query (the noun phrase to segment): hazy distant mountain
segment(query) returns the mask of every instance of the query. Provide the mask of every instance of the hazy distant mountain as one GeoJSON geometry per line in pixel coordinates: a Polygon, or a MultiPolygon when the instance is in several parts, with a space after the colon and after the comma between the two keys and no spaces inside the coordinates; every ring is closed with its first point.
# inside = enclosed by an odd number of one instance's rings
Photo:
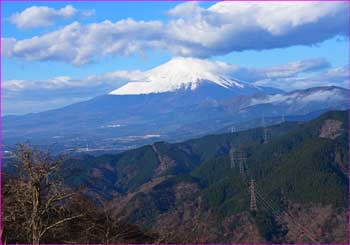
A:
{"type": "Polygon", "coordinates": [[[123,149],[127,147],[132,147],[161,139],[171,141],[183,139],[216,131],[234,123],[245,123],[263,117],[302,115],[313,113],[317,115],[324,111],[338,109],[347,109],[347,90],[335,87],[322,87],[296,91],[288,93],[272,88],[258,87],[238,80],[229,76],[231,67],[225,63],[207,61],[189,58],[176,58],[145,73],[129,83],[107,95],[100,96],[90,100],[54,110],[20,116],[4,116],[3,121],[3,139],[5,144],[12,144],[20,141],[29,140],[36,144],[49,144],[57,142],[67,148],[81,147],[90,144],[90,149],[123,149]]]}

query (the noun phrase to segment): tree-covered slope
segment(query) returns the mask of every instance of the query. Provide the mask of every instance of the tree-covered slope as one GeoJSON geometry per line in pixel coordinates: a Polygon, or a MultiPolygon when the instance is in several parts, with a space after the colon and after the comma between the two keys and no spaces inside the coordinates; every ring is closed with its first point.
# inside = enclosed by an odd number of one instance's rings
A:
{"type": "Polygon", "coordinates": [[[289,241],[310,242],[310,237],[302,238],[292,235],[302,231],[296,231],[292,224],[296,221],[305,225],[313,219],[315,220],[314,236],[320,241],[343,241],[339,234],[346,234],[340,223],[346,219],[349,192],[348,185],[349,178],[348,147],[348,111],[336,111],[326,113],[314,120],[302,123],[288,122],[266,128],[269,142],[263,143],[264,129],[260,128],[229,134],[211,135],[181,143],[171,144],[160,142],[116,155],[106,155],[97,157],[87,156],[80,159],[73,159],[66,163],[75,175],[68,179],[73,183],[86,185],[89,191],[104,196],[108,201],[111,209],[115,210],[115,215],[149,229],[165,229],[164,233],[174,230],[185,233],[189,227],[195,226],[203,232],[199,236],[206,242],[234,242],[233,237],[247,240],[250,235],[263,242],[289,241]],[[248,185],[251,179],[255,179],[258,212],[254,217],[249,212],[250,198],[248,185]],[[244,174],[241,173],[238,161],[233,168],[230,153],[231,148],[242,151],[246,159],[243,165],[244,174]],[[256,227],[255,235],[250,234],[250,230],[239,232],[235,227],[244,225],[256,227]],[[332,211],[329,219],[321,219],[328,208],[332,211]],[[289,218],[290,211],[294,213],[293,219],[289,218]],[[337,224],[329,227],[330,222],[337,224]],[[205,220],[210,220],[207,227],[205,220]],[[207,237],[208,232],[213,236],[207,237]]]}

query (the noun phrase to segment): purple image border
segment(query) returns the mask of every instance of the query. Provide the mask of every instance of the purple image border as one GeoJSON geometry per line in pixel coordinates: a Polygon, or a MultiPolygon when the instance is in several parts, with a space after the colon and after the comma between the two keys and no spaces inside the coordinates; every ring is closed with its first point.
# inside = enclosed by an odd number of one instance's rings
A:
{"type": "MultiPolygon", "coordinates": [[[[80,2],[93,2],[97,3],[110,2],[171,2],[189,2],[193,1],[198,2],[220,2],[220,1],[204,0],[185,0],[187,1],[179,0],[117,0],[75,0],[71,1],[63,0],[0,0],[0,36],[2,39],[2,26],[3,22],[2,13],[2,2],[32,2],[33,4],[36,2],[65,2],[69,3],[80,2]]],[[[348,109],[347,107],[348,115],[348,119],[350,123],[350,76],[350,0],[284,0],[221,0],[221,1],[237,2],[348,2],[348,56],[348,109]]],[[[2,179],[2,153],[3,155],[2,146],[2,43],[0,40],[0,244],[2,245],[2,179]]],[[[348,231],[348,238],[347,244],[350,244],[350,228],[348,231]]],[[[350,138],[350,124],[348,124],[349,129],[348,132],[348,141],[350,138]]],[[[348,213],[348,229],[350,226],[350,216],[348,213]]],[[[350,154],[348,154],[348,164],[350,161],[350,154]]],[[[350,191],[350,182],[348,178],[348,186],[350,191]]],[[[350,205],[350,194],[348,200],[348,205],[350,205]]],[[[15,244],[18,245],[29,245],[27,244],[15,244]]],[[[221,245],[219,242],[214,245],[221,245]]],[[[60,244],[49,244],[52,245],[62,245],[60,244]]],[[[348,175],[350,177],[350,167],[348,175]]],[[[264,243],[258,243],[261,245],[265,245],[264,243]]],[[[101,245],[99,244],[89,244],[92,245],[101,245]]],[[[348,149],[350,152],[350,143],[348,149]]],[[[291,245],[289,244],[280,244],[283,245],[291,245]]],[[[119,245],[117,244],[109,244],[112,245],[119,245]]],[[[76,244],[79,245],[85,245],[83,244],[76,244]]],[[[304,242],[303,245],[307,245],[304,242]]],[[[187,244],[190,245],[195,245],[193,244],[187,244]]]]}

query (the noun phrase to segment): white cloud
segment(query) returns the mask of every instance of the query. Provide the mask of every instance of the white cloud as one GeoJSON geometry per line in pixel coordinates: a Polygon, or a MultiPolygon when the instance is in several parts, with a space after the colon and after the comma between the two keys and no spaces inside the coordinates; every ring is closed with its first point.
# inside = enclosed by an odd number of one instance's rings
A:
{"type": "Polygon", "coordinates": [[[122,85],[129,81],[138,80],[138,78],[143,77],[143,72],[137,70],[133,71],[118,71],[104,74],[100,75],[94,75],[88,76],[84,78],[78,79],[72,78],[68,76],[62,76],[56,77],[46,80],[7,80],[3,81],[2,88],[6,91],[18,92],[23,91],[28,91],[41,90],[50,91],[54,93],[61,89],[67,90],[72,90],[76,89],[78,93],[79,90],[86,88],[93,90],[91,91],[96,91],[96,88],[114,88],[122,85]]]}
{"type": "Polygon", "coordinates": [[[125,84],[126,82],[137,78],[141,72],[139,71],[119,71],[100,75],[94,75],[79,79],[73,78],[66,76],[56,77],[46,80],[6,80],[2,82],[3,100],[3,114],[13,114],[35,112],[56,108],[77,102],[89,99],[96,96],[104,94],[116,88],[125,84]]]}
{"type": "Polygon", "coordinates": [[[340,2],[225,2],[219,2],[207,9],[199,7],[197,3],[193,2],[189,2],[180,5],[171,10],[170,14],[176,18],[169,23],[169,34],[173,39],[183,43],[179,46],[175,46],[175,51],[183,55],[208,57],[214,55],[226,54],[233,51],[254,50],[258,50],[292,46],[293,45],[308,45],[320,42],[336,35],[347,35],[348,15],[348,4],[340,2]]]}
{"type": "Polygon", "coordinates": [[[12,38],[3,38],[3,55],[10,58],[17,58],[30,61],[34,60],[41,61],[53,60],[80,65],[96,61],[100,58],[111,55],[125,55],[138,54],[143,55],[144,50],[155,49],[167,50],[177,55],[183,56],[206,57],[225,54],[235,51],[268,49],[298,45],[312,45],[336,36],[347,36],[348,20],[348,5],[344,2],[271,2],[267,3],[259,2],[219,2],[207,9],[200,7],[196,2],[187,2],[179,5],[169,11],[170,20],[165,23],[158,21],[137,21],[130,19],[121,20],[116,22],[107,21],[86,25],[75,22],[55,31],[39,36],[27,39],[19,40],[12,38]]]}
{"type": "Polygon", "coordinates": [[[307,72],[313,72],[325,69],[331,67],[328,61],[322,58],[317,58],[315,59],[308,59],[289,63],[281,65],[258,68],[240,67],[236,67],[232,75],[244,81],[251,82],[260,83],[258,82],[266,81],[266,86],[273,86],[280,87],[280,84],[272,83],[271,81],[284,78],[297,77],[299,74],[307,72]],[[271,84],[267,83],[268,80],[271,84]]]}
{"type": "Polygon", "coordinates": [[[31,28],[49,26],[54,24],[55,20],[63,18],[69,18],[75,15],[77,11],[72,5],[68,5],[63,8],[59,9],[55,9],[44,6],[34,6],[27,8],[21,12],[13,14],[9,19],[11,23],[15,24],[19,28],[31,28]]]}
{"type": "Polygon", "coordinates": [[[284,77],[285,76],[280,77],[276,76],[277,77],[269,77],[259,80],[255,81],[254,84],[260,86],[267,86],[279,88],[287,91],[299,89],[303,89],[312,87],[325,86],[337,86],[347,88],[349,88],[349,71],[347,67],[339,67],[335,68],[331,68],[327,70],[310,75],[305,75],[301,76],[297,73],[292,76],[284,77]]]}
{"type": "Polygon", "coordinates": [[[305,105],[305,103],[323,101],[344,101],[344,93],[336,88],[330,88],[326,90],[313,91],[310,93],[303,93],[301,94],[297,91],[289,93],[283,94],[268,95],[268,96],[260,98],[253,98],[249,104],[251,106],[264,103],[264,104],[277,103],[275,104],[284,103],[288,104],[297,103],[301,103],[305,105]]]}
{"type": "Polygon", "coordinates": [[[80,11],[75,8],[71,5],[67,5],[60,9],[56,9],[45,6],[34,6],[27,8],[21,12],[14,14],[10,16],[9,21],[17,26],[17,28],[25,29],[30,28],[44,27],[53,25],[57,20],[70,18],[79,13],[80,13],[84,16],[88,17],[94,15],[94,10],[86,10],[80,11]]]}
{"type": "Polygon", "coordinates": [[[3,114],[13,114],[35,112],[61,107],[66,105],[85,100],[87,100],[100,95],[106,94],[116,88],[121,86],[130,81],[137,80],[144,74],[140,71],[137,70],[133,71],[119,71],[98,75],[93,75],[82,78],[74,78],[66,76],[53,77],[53,78],[45,80],[21,80],[15,79],[2,81],[3,114]]]}
{"type": "Polygon", "coordinates": [[[159,35],[155,34],[161,30],[163,26],[161,22],[137,22],[131,19],[126,19],[114,23],[109,21],[105,21],[97,24],[83,25],[77,22],[72,23],[59,30],[45,34],[41,36],[36,36],[32,38],[23,40],[18,40],[6,38],[3,39],[3,45],[4,55],[8,57],[15,57],[30,61],[35,60],[45,61],[52,60],[65,62],[80,65],[93,62],[99,57],[111,54],[117,54],[128,55],[137,52],[141,52],[146,48],[157,47],[159,35]]]}

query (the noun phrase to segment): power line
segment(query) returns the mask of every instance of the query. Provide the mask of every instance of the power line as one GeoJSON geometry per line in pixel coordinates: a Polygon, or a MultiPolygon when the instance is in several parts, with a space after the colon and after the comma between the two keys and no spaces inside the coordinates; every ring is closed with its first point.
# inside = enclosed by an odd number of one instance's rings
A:
{"type": "MultiPolygon", "coordinates": [[[[271,209],[272,209],[272,214],[278,219],[282,219],[282,216],[280,212],[279,211],[275,211],[275,209],[274,209],[265,201],[261,195],[257,194],[257,197],[261,199],[261,204],[266,207],[264,208],[271,209]],[[273,212],[278,212],[274,214],[273,212]]],[[[288,230],[288,232],[295,235],[299,235],[299,233],[297,229],[290,229],[292,230],[288,230]]]]}
{"type": "MultiPolygon", "coordinates": [[[[274,208],[271,200],[267,198],[265,199],[258,189],[256,188],[254,179],[251,177],[250,184],[246,177],[245,170],[245,166],[247,158],[243,150],[238,149],[238,150],[232,147],[230,151],[231,168],[235,168],[238,161],[239,165],[239,170],[240,174],[243,178],[245,183],[249,189],[250,195],[250,211],[258,211],[257,206],[257,197],[265,207],[269,210],[271,210],[273,215],[278,219],[282,219],[282,214],[287,215],[290,219],[290,225],[294,226],[295,230],[300,230],[302,235],[306,237],[311,241],[315,243],[319,243],[314,237],[312,232],[310,231],[297,221],[295,219],[288,211],[279,210],[279,208],[274,208]]],[[[265,119],[263,116],[262,120],[263,130],[264,128],[263,142],[266,143],[268,142],[268,135],[267,130],[265,126],[265,119]]],[[[289,231],[295,234],[293,230],[289,231]]],[[[284,115],[283,118],[284,121],[284,115]]]]}
{"type": "MultiPolygon", "coordinates": [[[[255,182],[252,178],[250,184],[246,178],[245,182],[249,189],[251,197],[250,202],[250,207],[251,211],[257,211],[257,197],[261,199],[264,204],[268,206],[268,209],[271,209],[274,215],[279,219],[282,217],[282,213],[285,213],[288,217],[289,215],[290,219],[296,228],[302,230],[304,234],[309,240],[313,242],[318,243],[316,239],[313,237],[312,232],[311,232],[306,228],[297,222],[295,219],[289,212],[278,210],[278,208],[274,208],[271,200],[266,200],[263,196],[258,190],[255,186],[255,182]]],[[[241,162],[246,161],[246,159],[243,151],[240,151],[240,158],[241,162]]],[[[244,169],[243,171],[242,169],[243,173],[244,175],[244,169]]]]}
{"type": "Polygon", "coordinates": [[[288,216],[289,216],[291,220],[294,224],[294,225],[298,227],[304,231],[306,237],[308,238],[313,242],[318,243],[318,241],[313,237],[312,232],[311,232],[306,228],[296,221],[295,219],[289,212],[285,211],[279,211],[274,208],[273,207],[271,200],[269,200],[269,201],[262,197],[262,196],[258,191],[256,188],[256,195],[261,199],[278,215],[275,216],[281,216],[282,213],[284,213],[288,216]]]}

